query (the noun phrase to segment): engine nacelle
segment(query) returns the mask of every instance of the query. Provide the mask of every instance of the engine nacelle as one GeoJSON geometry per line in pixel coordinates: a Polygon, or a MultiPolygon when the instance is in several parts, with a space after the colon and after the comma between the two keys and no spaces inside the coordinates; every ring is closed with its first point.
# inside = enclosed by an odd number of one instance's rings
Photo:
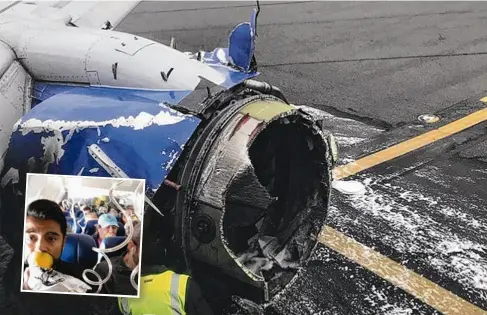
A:
{"type": "Polygon", "coordinates": [[[240,295],[260,303],[268,301],[291,281],[300,267],[306,262],[317,243],[316,239],[325,221],[329,201],[332,159],[327,136],[309,115],[271,96],[254,96],[242,100],[225,109],[203,129],[184,159],[179,161],[181,167],[177,179],[184,189],[177,194],[173,210],[174,218],[176,248],[181,249],[188,269],[204,284],[216,279],[225,291],[240,295]]]}

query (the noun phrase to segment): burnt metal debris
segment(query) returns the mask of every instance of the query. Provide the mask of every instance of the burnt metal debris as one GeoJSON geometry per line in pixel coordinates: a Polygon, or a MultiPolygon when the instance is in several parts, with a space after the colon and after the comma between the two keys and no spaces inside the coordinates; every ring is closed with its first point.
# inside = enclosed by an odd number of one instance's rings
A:
{"type": "Polygon", "coordinates": [[[329,201],[332,159],[326,134],[311,116],[286,104],[279,98],[267,95],[257,95],[234,102],[233,106],[224,109],[199,135],[178,174],[177,181],[188,189],[177,195],[173,209],[176,222],[174,226],[182,228],[175,232],[176,248],[183,248],[186,267],[195,274],[211,277],[221,284],[223,289],[258,303],[267,303],[295,277],[300,267],[306,262],[317,243],[316,239],[325,221],[329,201]],[[259,110],[254,113],[245,109],[257,105],[259,110]],[[274,113],[263,117],[267,111],[274,113]]]}

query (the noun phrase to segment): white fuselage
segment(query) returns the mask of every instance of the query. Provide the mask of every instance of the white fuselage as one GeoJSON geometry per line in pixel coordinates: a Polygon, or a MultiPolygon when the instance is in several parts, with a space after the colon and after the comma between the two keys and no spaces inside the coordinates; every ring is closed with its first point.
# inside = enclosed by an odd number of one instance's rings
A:
{"type": "Polygon", "coordinates": [[[0,22],[0,107],[1,111],[0,120],[0,171],[1,171],[12,128],[25,112],[30,110],[32,85],[35,80],[64,83],[148,89],[194,90],[199,83],[202,77],[216,84],[224,83],[225,75],[181,52],[164,45],[139,36],[113,31],[67,26],[71,18],[61,16],[57,19],[27,18],[10,17],[2,15],[0,22]]]}
{"type": "Polygon", "coordinates": [[[200,81],[199,75],[217,84],[223,82],[224,78],[219,72],[181,52],[164,45],[142,37],[120,32],[82,28],[66,26],[66,20],[60,19],[56,21],[48,20],[44,21],[38,19],[33,21],[25,20],[0,24],[0,40],[9,46],[23,66],[36,80],[122,87],[153,89],[193,90],[200,81]],[[172,67],[173,69],[167,81],[163,79],[161,72],[167,73],[172,67]]]}

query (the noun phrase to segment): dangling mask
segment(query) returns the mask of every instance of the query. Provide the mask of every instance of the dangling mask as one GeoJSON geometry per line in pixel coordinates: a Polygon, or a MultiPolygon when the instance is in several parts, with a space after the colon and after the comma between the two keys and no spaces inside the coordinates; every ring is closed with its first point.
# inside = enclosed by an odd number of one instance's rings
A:
{"type": "Polygon", "coordinates": [[[72,276],[60,273],[52,268],[54,262],[53,258],[49,253],[43,252],[33,252],[28,258],[30,275],[27,285],[34,291],[44,291],[67,292],[85,293],[92,288],[82,281],[72,276]]]}

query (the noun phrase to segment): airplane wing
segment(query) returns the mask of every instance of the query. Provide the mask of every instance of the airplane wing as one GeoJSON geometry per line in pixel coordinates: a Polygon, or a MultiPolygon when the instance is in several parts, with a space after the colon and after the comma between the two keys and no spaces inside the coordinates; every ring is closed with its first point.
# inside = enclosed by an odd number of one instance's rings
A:
{"type": "Polygon", "coordinates": [[[25,1],[4,1],[0,2],[0,25],[5,18],[9,20],[14,19],[50,19],[67,18],[70,22],[79,27],[93,28],[98,29],[105,27],[105,23],[107,20],[114,29],[133,9],[140,1],[85,1],[81,0],[67,1],[25,1]]]}
{"type": "MultiPolygon", "coordinates": [[[[15,22],[25,23],[43,21],[62,21],[83,28],[101,29],[105,27],[108,20],[114,29],[133,9],[141,1],[86,1],[82,0],[68,1],[8,1],[0,0],[0,25],[15,22]]],[[[30,109],[30,99],[29,95],[32,78],[15,58],[14,54],[5,44],[0,41],[0,104],[2,115],[0,122],[0,170],[3,170],[3,162],[8,146],[12,126],[22,115],[30,109]],[[24,102],[11,102],[18,99],[24,99],[24,102]]]]}

